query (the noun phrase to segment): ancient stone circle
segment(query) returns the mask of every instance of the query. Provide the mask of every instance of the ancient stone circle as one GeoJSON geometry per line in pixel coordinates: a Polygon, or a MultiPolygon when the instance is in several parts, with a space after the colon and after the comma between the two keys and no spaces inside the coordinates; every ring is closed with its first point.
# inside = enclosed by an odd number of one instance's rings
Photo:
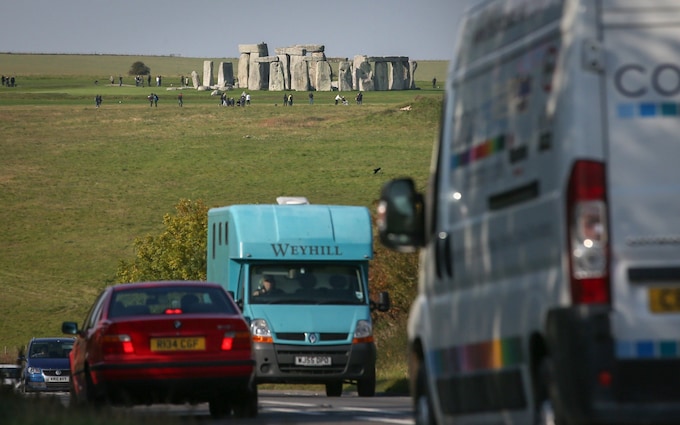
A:
{"type": "Polygon", "coordinates": [[[214,81],[213,61],[204,61],[202,85],[196,71],[192,72],[192,83],[196,89],[227,89],[236,88],[253,90],[290,91],[371,91],[416,89],[414,75],[418,64],[407,57],[373,57],[358,55],[352,60],[326,58],[324,45],[297,45],[289,47],[276,48],[274,57],[269,55],[267,43],[239,45],[238,82],[234,77],[233,67],[231,62],[219,62],[217,82],[214,81]],[[338,72],[337,79],[333,80],[331,62],[338,62],[338,72]]]}

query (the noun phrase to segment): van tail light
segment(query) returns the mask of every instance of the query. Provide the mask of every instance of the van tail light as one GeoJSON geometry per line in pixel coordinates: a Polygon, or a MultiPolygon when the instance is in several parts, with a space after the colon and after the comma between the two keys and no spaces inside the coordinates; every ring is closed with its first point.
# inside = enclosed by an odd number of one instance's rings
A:
{"type": "Polygon", "coordinates": [[[131,339],[129,335],[121,334],[107,334],[102,337],[102,349],[104,355],[111,354],[134,354],[134,348],[131,339]]]}
{"type": "Polygon", "coordinates": [[[567,221],[570,269],[570,283],[572,302],[576,304],[608,304],[610,300],[609,253],[605,166],[601,162],[581,160],[575,163],[570,176],[567,197],[567,221]]]}
{"type": "Polygon", "coordinates": [[[237,331],[235,332],[228,332],[224,334],[222,341],[221,348],[223,351],[240,350],[250,350],[251,346],[251,335],[249,331],[237,331]]]}

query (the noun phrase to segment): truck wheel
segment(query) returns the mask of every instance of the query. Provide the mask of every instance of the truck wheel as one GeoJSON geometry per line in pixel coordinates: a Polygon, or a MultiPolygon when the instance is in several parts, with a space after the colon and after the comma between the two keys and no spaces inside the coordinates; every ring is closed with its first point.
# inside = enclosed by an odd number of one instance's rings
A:
{"type": "Polygon", "coordinates": [[[414,400],[415,404],[414,408],[415,418],[415,425],[437,425],[433,415],[432,403],[428,388],[426,372],[423,364],[421,364],[418,371],[416,386],[416,394],[414,394],[414,400]]]}
{"type": "Polygon", "coordinates": [[[553,396],[550,391],[551,383],[551,376],[549,359],[545,358],[541,362],[539,373],[540,375],[540,387],[535,389],[538,396],[536,402],[536,408],[535,421],[536,425],[563,425],[565,422],[560,414],[559,414],[553,401],[553,396]]]}
{"type": "Polygon", "coordinates": [[[357,392],[360,397],[373,397],[375,394],[376,378],[374,369],[363,378],[362,378],[357,381],[357,392]]]}
{"type": "Polygon", "coordinates": [[[326,386],[326,395],[329,397],[340,397],[342,394],[342,388],[343,384],[342,381],[333,381],[335,382],[326,383],[325,388],[326,386]]]}

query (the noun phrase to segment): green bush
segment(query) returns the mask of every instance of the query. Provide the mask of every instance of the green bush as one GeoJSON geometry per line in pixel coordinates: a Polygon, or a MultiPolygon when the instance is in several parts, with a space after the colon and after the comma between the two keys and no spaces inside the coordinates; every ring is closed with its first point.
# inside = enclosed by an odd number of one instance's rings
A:
{"type": "Polygon", "coordinates": [[[150,72],[150,68],[140,61],[135,61],[132,65],[129,71],[128,72],[129,75],[148,75],[152,72],[150,72]]]}
{"type": "Polygon", "coordinates": [[[208,209],[202,200],[193,201],[182,198],[176,206],[176,215],[166,214],[163,218],[165,230],[158,236],[148,235],[136,239],[134,243],[136,258],[131,261],[121,260],[116,274],[120,282],[132,282],[152,280],[206,280],[207,213],[208,209]]]}

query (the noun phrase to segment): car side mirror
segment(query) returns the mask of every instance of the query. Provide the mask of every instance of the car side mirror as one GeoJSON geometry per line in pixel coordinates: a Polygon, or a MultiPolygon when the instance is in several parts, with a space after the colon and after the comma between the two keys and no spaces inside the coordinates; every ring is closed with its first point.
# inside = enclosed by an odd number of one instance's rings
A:
{"type": "Polygon", "coordinates": [[[74,335],[78,335],[79,333],[78,326],[76,322],[63,322],[62,325],[62,333],[65,334],[74,335]]]}
{"type": "Polygon", "coordinates": [[[402,252],[413,252],[424,245],[424,203],[422,195],[415,190],[414,180],[408,178],[391,180],[383,186],[376,219],[380,240],[382,244],[391,249],[402,252]]]}

